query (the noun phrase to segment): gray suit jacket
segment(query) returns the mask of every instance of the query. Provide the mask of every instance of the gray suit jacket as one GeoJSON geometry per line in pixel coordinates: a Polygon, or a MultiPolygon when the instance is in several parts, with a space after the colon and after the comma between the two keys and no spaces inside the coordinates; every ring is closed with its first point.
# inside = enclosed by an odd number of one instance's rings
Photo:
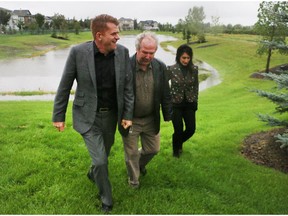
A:
{"type": "MultiPolygon", "coordinates": [[[[88,131],[94,122],[97,109],[97,86],[95,68],[93,45],[93,41],[88,42],[77,45],[71,48],[57,92],[54,102],[54,107],[52,121],[55,122],[64,122],[71,88],[75,79],[77,84],[74,101],[73,102],[73,126],[76,131],[82,134],[88,131]]],[[[127,48],[118,44],[115,53],[114,62],[115,60],[115,70],[118,108],[118,128],[121,134],[125,132],[124,128],[121,125],[121,119],[132,120],[134,103],[133,86],[133,81],[129,57],[129,52],[127,48]]]]}

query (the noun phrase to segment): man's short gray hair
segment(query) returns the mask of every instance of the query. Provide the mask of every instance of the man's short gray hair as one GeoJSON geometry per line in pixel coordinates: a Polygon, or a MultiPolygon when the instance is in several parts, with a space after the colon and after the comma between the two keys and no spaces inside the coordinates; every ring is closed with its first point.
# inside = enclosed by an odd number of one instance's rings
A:
{"type": "Polygon", "coordinates": [[[136,39],[135,44],[136,50],[139,50],[140,49],[140,45],[143,39],[147,37],[149,37],[153,39],[156,43],[156,50],[158,47],[159,42],[157,37],[155,33],[150,31],[145,31],[136,36],[136,39]]]}

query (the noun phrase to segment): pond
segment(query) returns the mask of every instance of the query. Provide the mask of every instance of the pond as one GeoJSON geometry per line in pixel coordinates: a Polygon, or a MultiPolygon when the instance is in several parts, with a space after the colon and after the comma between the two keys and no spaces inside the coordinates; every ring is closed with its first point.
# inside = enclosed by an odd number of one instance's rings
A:
{"type": "MultiPolygon", "coordinates": [[[[32,91],[50,91],[55,92],[57,89],[70,48],[51,51],[41,56],[29,58],[10,60],[4,60],[0,61],[0,92],[32,91]]],[[[55,95],[50,95],[19,96],[13,96],[9,95],[5,96],[0,96],[0,100],[53,100],[55,95]]],[[[175,50],[166,51],[159,46],[157,51],[155,57],[160,59],[168,65],[174,64],[175,60],[175,50]]],[[[135,53],[135,36],[133,35],[121,37],[118,43],[122,44],[128,48],[131,56],[135,53]]],[[[217,76],[218,72],[214,70],[215,76],[210,77],[211,82],[206,84],[200,83],[200,90],[215,85],[214,80],[220,78],[217,76]]],[[[176,40],[175,38],[170,36],[158,35],[159,41],[167,41],[176,40]]],[[[202,65],[213,72],[213,68],[206,64],[202,65]]],[[[220,83],[220,80],[215,83],[220,83]]],[[[75,84],[72,88],[75,89],[75,84]]]]}

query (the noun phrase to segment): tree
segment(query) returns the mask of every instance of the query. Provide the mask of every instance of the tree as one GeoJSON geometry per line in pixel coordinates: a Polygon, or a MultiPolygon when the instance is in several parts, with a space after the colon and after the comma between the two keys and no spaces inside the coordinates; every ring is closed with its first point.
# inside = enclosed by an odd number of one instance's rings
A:
{"type": "MultiPolygon", "coordinates": [[[[260,90],[253,90],[260,96],[265,97],[277,105],[275,109],[276,109],[276,113],[284,114],[288,114],[288,92],[287,94],[288,86],[288,69],[287,71],[288,64],[281,69],[283,70],[279,71],[278,70],[278,74],[269,73],[263,73],[264,77],[271,79],[277,83],[278,88],[279,92],[273,93],[260,90]]],[[[284,119],[280,119],[267,115],[259,114],[258,117],[269,125],[272,126],[281,126],[288,129],[288,121],[284,119]]],[[[272,50],[273,49],[279,50],[285,53],[288,53],[288,45],[283,41],[272,40],[266,42],[268,47],[272,50]]],[[[275,136],[278,140],[276,141],[283,144],[279,147],[288,149],[288,133],[286,129],[283,134],[279,134],[275,136]]],[[[284,10],[280,10],[278,19],[280,23],[286,23],[286,27],[287,29],[288,19],[287,7],[283,7],[284,10]]],[[[272,32],[276,29],[272,28],[272,32]]],[[[265,71],[267,72],[267,67],[265,71]]],[[[285,40],[285,34],[284,37],[285,40]]]]}
{"type": "Polygon", "coordinates": [[[11,14],[4,10],[0,10],[0,27],[2,24],[3,28],[1,29],[5,30],[5,27],[8,23],[10,19],[11,15],[11,14]]]}
{"type": "Polygon", "coordinates": [[[79,22],[81,27],[85,30],[89,29],[90,27],[90,19],[86,18],[88,19],[85,19],[83,22],[82,18],[79,22]]]}
{"type": "Polygon", "coordinates": [[[173,29],[174,29],[172,24],[167,22],[164,24],[159,24],[158,27],[159,25],[159,30],[162,31],[171,31],[172,33],[173,29]]]}
{"type": "Polygon", "coordinates": [[[68,25],[64,15],[58,14],[59,13],[55,14],[54,15],[52,18],[52,24],[53,30],[52,37],[54,37],[59,38],[58,34],[57,32],[59,31],[61,36],[60,37],[60,38],[67,39],[68,39],[68,32],[67,34],[68,25]]]}
{"type": "Polygon", "coordinates": [[[38,29],[42,29],[44,26],[45,20],[45,16],[39,13],[38,13],[34,15],[35,20],[38,26],[38,29]]]}
{"type": "Polygon", "coordinates": [[[31,34],[35,34],[37,32],[38,35],[39,33],[39,27],[36,21],[34,21],[30,22],[27,26],[26,25],[27,29],[29,29],[31,34]]]}
{"type": "Polygon", "coordinates": [[[216,35],[222,32],[223,30],[219,20],[220,20],[220,17],[218,16],[212,16],[211,19],[212,19],[212,23],[211,30],[214,35],[216,35]]]}
{"type": "Polygon", "coordinates": [[[233,32],[233,25],[232,24],[228,24],[225,28],[224,33],[232,34],[233,32]]]}
{"type": "Polygon", "coordinates": [[[138,24],[137,19],[134,19],[133,21],[134,29],[137,30],[138,28],[138,24]]]}
{"type": "MultiPolygon", "coordinates": [[[[282,90],[281,92],[277,93],[268,92],[260,90],[252,90],[255,92],[260,96],[268,99],[277,105],[275,109],[276,109],[276,113],[278,113],[283,114],[288,113],[288,91],[287,93],[288,87],[288,70],[284,71],[282,71],[278,74],[270,73],[263,73],[264,77],[269,78],[276,82],[278,86],[278,90],[282,90]]],[[[265,122],[270,126],[280,126],[284,127],[288,129],[288,121],[286,120],[276,118],[271,116],[267,114],[258,114],[259,119],[264,122],[265,122]]],[[[287,132],[283,134],[279,134],[275,136],[278,140],[277,142],[278,142],[282,143],[281,148],[287,147],[288,149],[288,134],[287,132]]],[[[287,48],[288,50],[288,45],[287,48]]]]}
{"type": "Polygon", "coordinates": [[[179,19],[178,22],[175,27],[175,31],[178,32],[183,32],[183,31],[185,28],[185,21],[181,19],[179,19]]]}
{"type": "Polygon", "coordinates": [[[189,30],[183,29],[182,34],[183,36],[183,40],[187,39],[185,40],[187,40],[187,44],[191,43],[190,42],[191,36],[191,32],[189,30]]]}
{"type": "Polygon", "coordinates": [[[78,35],[80,31],[81,26],[80,25],[79,20],[78,22],[75,18],[73,21],[73,27],[75,31],[75,34],[78,35]]]}
{"type": "Polygon", "coordinates": [[[204,24],[204,20],[206,16],[205,17],[204,9],[202,6],[200,7],[195,6],[195,7],[189,9],[188,14],[185,18],[186,25],[186,29],[190,31],[192,35],[192,36],[196,36],[198,37],[198,41],[203,41],[203,36],[205,41],[204,24]]]}
{"type": "Polygon", "coordinates": [[[285,50],[277,48],[276,44],[283,43],[281,44],[286,44],[285,37],[286,39],[288,28],[288,23],[286,18],[288,11],[288,1],[280,1],[276,2],[272,1],[263,1],[260,5],[258,11],[258,20],[255,25],[255,29],[256,33],[257,33],[263,37],[259,45],[257,52],[260,55],[267,54],[266,70],[267,74],[269,72],[270,62],[273,52],[274,51],[279,51],[282,55],[287,53],[285,50]]]}
{"type": "Polygon", "coordinates": [[[25,27],[25,23],[21,20],[20,19],[17,23],[17,26],[21,33],[22,35],[22,31],[25,27]]]}

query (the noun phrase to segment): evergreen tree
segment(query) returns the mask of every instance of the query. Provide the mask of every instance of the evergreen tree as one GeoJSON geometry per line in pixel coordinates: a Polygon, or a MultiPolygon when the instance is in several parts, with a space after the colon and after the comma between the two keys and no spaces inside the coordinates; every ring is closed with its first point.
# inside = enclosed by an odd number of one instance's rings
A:
{"type": "MultiPolygon", "coordinates": [[[[252,90],[255,92],[260,96],[268,99],[274,103],[276,104],[276,113],[284,114],[288,114],[288,70],[284,71],[279,71],[279,73],[260,73],[266,78],[267,78],[271,79],[276,82],[278,87],[278,91],[274,92],[268,92],[260,90],[252,90]]],[[[282,148],[286,147],[288,150],[288,121],[286,120],[273,117],[267,114],[258,114],[259,119],[264,122],[271,126],[281,126],[287,129],[285,133],[276,135],[275,137],[279,140],[276,141],[282,143],[281,148],[282,148]]]]}
{"type": "MultiPolygon", "coordinates": [[[[265,77],[271,79],[277,83],[278,89],[278,93],[262,91],[263,90],[254,90],[258,95],[266,98],[276,104],[276,113],[284,114],[288,114],[288,69],[287,71],[288,64],[282,70],[275,73],[261,73],[265,77]]],[[[271,126],[281,126],[287,129],[285,131],[283,134],[279,134],[275,136],[278,140],[276,141],[281,143],[281,148],[288,148],[288,121],[283,119],[276,118],[269,115],[259,114],[259,118],[266,123],[271,126]]],[[[288,45],[286,45],[285,40],[271,40],[264,42],[265,46],[270,50],[278,50],[282,54],[288,54],[288,45]]],[[[284,10],[280,10],[278,14],[278,20],[280,20],[280,23],[285,23],[287,30],[288,18],[288,12],[287,7],[283,7],[284,10]]],[[[279,1],[276,8],[281,7],[279,1]]],[[[266,65],[266,71],[269,71],[267,67],[266,65]]],[[[269,66],[269,63],[266,64],[269,66]]],[[[287,32],[285,35],[286,36],[287,32]]]]}

